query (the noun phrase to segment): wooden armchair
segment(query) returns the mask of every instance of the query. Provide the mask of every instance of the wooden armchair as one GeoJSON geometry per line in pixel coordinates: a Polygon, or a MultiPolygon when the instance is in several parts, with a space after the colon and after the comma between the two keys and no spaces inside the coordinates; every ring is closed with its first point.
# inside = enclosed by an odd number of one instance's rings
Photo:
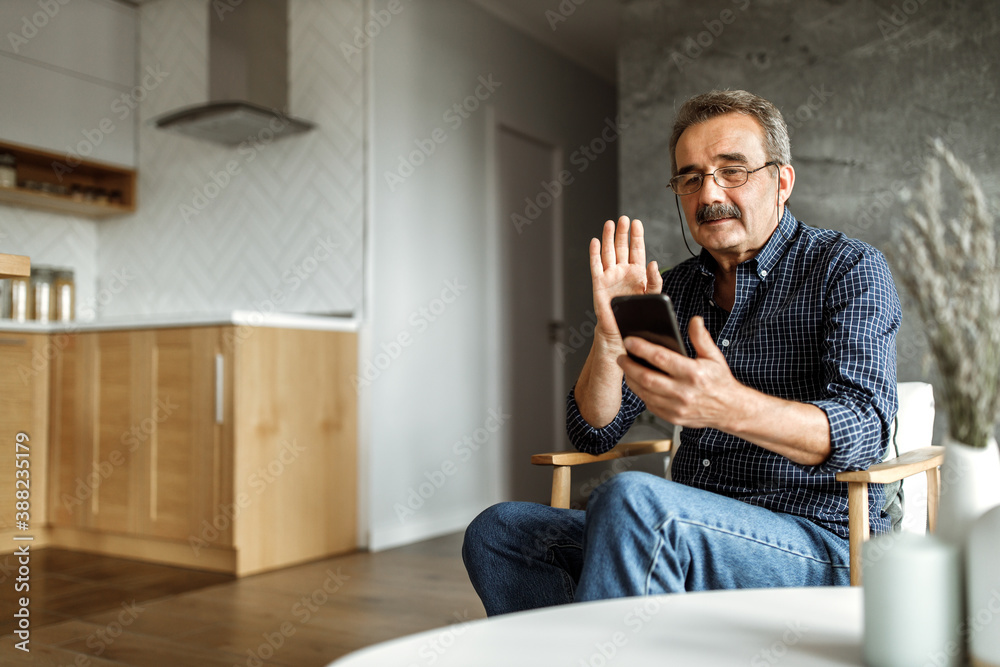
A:
{"type": "MultiPolygon", "coordinates": [[[[862,581],[862,545],[870,536],[868,513],[868,485],[893,483],[925,471],[927,478],[927,525],[931,532],[935,531],[939,494],[940,472],[939,468],[943,460],[944,447],[927,445],[931,440],[934,412],[933,391],[929,383],[899,383],[899,398],[900,404],[893,436],[900,453],[898,457],[890,458],[863,471],[850,471],[838,473],[835,479],[848,484],[850,570],[851,585],[858,586],[862,581]]],[[[674,445],[671,439],[622,443],[600,456],[574,451],[545,453],[533,455],[530,461],[536,465],[553,466],[553,479],[550,505],[554,507],[569,508],[571,495],[571,470],[576,465],[656,453],[669,453],[674,445]]]]}

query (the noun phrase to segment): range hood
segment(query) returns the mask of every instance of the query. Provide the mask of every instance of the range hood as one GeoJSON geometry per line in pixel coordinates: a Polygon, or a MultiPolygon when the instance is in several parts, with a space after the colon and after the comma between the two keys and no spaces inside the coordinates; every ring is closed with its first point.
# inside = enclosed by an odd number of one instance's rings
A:
{"type": "Polygon", "coordinates": [[[231,146],[253,139],[267,141],[307,131],[315,127],[313,123],[288,115],[288,19],[287,0],[243,0],[238,4],[207,2],[209,15],[208,99],[206,103],[182,108],[157,117],[152,122],[157,128],[231,146]]]}

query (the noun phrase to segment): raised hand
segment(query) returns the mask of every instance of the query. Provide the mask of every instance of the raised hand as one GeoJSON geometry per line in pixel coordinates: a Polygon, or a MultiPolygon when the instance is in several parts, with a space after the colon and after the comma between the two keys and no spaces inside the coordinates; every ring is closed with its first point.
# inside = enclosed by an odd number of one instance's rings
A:
{"type": "Polygon", "coordinates": [[[597,317],[595,336],[603,337],[604,342],[614,347],[622,347],[622,341],[610,305],[611,299],[616,296],[660,292],[662,287],[662,280],[655,260],[646,265],[642,222],[638,220],[630,221],[627,216],[621,216],[616,225],[611,219],[605,222],[601,241],[592,238],[590,246],[590,259],[595,313],[597,317]]]}

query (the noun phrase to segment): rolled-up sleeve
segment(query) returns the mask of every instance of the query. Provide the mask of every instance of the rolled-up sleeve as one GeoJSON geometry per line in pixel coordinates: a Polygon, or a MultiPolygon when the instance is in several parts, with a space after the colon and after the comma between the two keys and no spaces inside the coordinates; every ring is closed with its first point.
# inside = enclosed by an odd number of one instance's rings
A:
{"type": "Polygon", "coordinates": [[[865,468],[881,460],[898,406],[896,379],[896,336],[902,319],[898,296],[885,257],[872,247],[847,247],[836,260],[836,268],[831,273],[823,315],[824,337],[821,343],[822,363],[826,398],[809,402],[823,409],[829,419],[831,454],[821,465],[804,467],[808,472],[827,473],[865,468]]]}
{"type": "Polygon", "coordinates": [[[635,420],[645,409],[643,401],[631,391],[623,380],[622,387],[622,403],[618,413],[610,423],[601,428],[592,427],[582,416],[575,398],[575,387],[568,393],[566,415],[567,433],[571,442],[578,451],[593,454],[600,454],[611,450],[629,429],[635,420]]]}

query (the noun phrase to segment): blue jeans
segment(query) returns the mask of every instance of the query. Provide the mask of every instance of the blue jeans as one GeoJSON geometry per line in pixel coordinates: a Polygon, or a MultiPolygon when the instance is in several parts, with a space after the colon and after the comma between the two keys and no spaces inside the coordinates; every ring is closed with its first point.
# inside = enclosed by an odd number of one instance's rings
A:
{"type": "Polygon", "coordinates": [[[480,514],[466,530],[463,557],[469,576],[489,615],[580,601],[698,590],[795,586],[845,585],[849,583],[848,541],[805,519],[756,507],[727,497],[675,483],[647,473],[631,471],[618,474],[593,492],[586,511],[553,508],[533,503],[509,502],[492,506],[480,514]]]}

